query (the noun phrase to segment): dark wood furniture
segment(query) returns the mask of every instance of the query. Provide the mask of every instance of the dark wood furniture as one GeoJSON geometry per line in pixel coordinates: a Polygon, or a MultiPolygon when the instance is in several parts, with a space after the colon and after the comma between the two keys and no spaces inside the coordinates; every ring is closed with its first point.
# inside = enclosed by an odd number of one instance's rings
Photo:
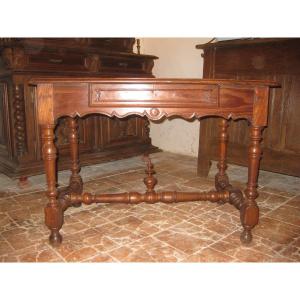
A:
{"type": "MultiPolygon", "coordinates": [[[[134,38],[69,38],[26,38],[22,39],[12,38],[0,38],[0,171],[13,178],[20,178],[22,182],[29,176],[43,172],[40,137],[36,113],[36,97],[34,89],[27,84],[33,76],[67,76],[144,77],[153,77],[151,70],[157,57],[148,55],[140,55],[133,53],[134,38]]],[[[86,165],[133,156],[147,151],[151,152],[158,148],[152,146],[149,136],[148,121],[144,118],[133,116],[121,120],[104,116],[95,115],[79,120],[79,129],[80,135],[79,148],[82,164],[86,165]]],[[[56,143],[59,149],[58,169],[70,168],[68,133],[66,118],[61,118],[56,129],[56,143]]]]}
{"type": "Polygon", "coordinates": [[[38,119],[41,127],[43,156],[48,188],[47,194],[49,201],[45,209],[45,222],[51,232],[49,241],[54,245],[60,244],[62,240],[59,231],[63,224],[64,210],[73,205],[110,202],[116,203],[165,202],[194,201],[205,200],[222,203],[228,202],[235,206],[240,212],[242,225],[244,229],[241,235],[241,242],[248,243],[252,240],[251,229],[258,223],[259,211],[255,200],[258,196],[257,187],[257,182],[261,152],[260,146],[262,129],[267,125],[269,89],[275,83],[264,81],[195,80],[173,79],[105,79],[93,78],[76,80],[69,77],[58,79],[36,79],[32,82],[37,85],[38,119]],[[90,114],[100,114],[108,116],[122,118],[134,114],[147,117],[152,120],[158,120],[164,117],[180,116],[187,119],[214,115],[219,117],[220,132],[219,137],[219,157],[218,172],[215,178],[216,191],[208,192],[179,192],[173,191],[157,192],[153,189],[157,181],[153,176],[154,170],[149,158],[145,157],[147,164],[146,177],[144,181],[146,188],[146,193],[131,192],[114,194],[104,194],[94,195],[90,193],[82,193],[82,181],[79,172],[77,117],[83,117],[90,114]],[[226,160],[228,135],[227,130],[229,118],[238,119],[246,119],[251,123],[250,132],[248,158],[248,182],[244,193],[230,184],[226,172],[227,165],[226,160]],[[68,117],[69,137],[71,148],[70,155],[72,160],[70,183],[68,187],[62,190],[57,191],[56,166],[57,151],[54,141],[54,129],[58,119],[63,116],[68,117]]]}
{"type": "MultiPolygon", "coordinates": [[[[280,83],[281,88],[272,90],[270,95],[269,116],[268,126],[263,133],[264,138],[263,151],[264,155],[260,169],[295,176],[300,176],[300,54],[300,39],[277,39],[245,39],[220,42],[196,46],[200,49],[204,49],[204,78],[251,79],[272,79],[280,83]]],[[[198,163],[198,175],[207,176],[210,165],[210,160],[217,160],[218,154],[218,139],[215,127],[217,123],[217,119],[206,119],[201,121],[198,163]]],[[[229,144],[228,161],[231,163],[246,166],[247,162],[245,155],[248,143],[247,121],[232,122],[229,131],[229,144]]]]}

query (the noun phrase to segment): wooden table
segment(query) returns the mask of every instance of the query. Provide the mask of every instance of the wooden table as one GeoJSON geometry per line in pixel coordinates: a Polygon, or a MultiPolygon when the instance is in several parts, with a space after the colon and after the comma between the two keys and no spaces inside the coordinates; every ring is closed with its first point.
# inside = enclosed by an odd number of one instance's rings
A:
{"type": "Polygon", "coordinates": [[[78,78],[67,77],[46,79],[40,78],[32,80],[32,84],[37,85],[38,117],[42,138],[42,150],[48,189],[47,194],[49,201],[45,208],[45,222],[51,233],[49,239],[51,244],[55,246],[61,243],[62,237],[59,232],[63,224],[64,212],[68,207],[94,203],[106,203],[177,202],[208,200],[213,202],[233,204],[240,212],[240,217],[243,228],[240,239],[244,243],[250,243],[252,239],[251,230],[257,225],[259,218],[259,211],[256,201],[258,196],[257,183],[261,153],[262,130],[267,125],[269,88],[277,85],[273,82],[268,81],[207,80],[189,79],[122,79],[78,78]],[[154,175],[154,169],[149,157],[145,156],[147,167],[144,182],[146,186],[146,193],[131,192],[112,194],[100,194],[96,195],[82,192],[83,188],[78,155],[78,147],[77,118],[96,113],[121,118],[130,115],[137,115],[144,116],[152,120],[158,120],[165,117],[178,116],[188,119],[215,116],[220,116],[219,130],[220,144],[218,171],[215,177],[215,191],[205,192],[178,192],[174,191],[156,192],[154,188],[157,181],[154,175]],[[244,192],[230,185],[226,172],[227,166],[226,159],[228,135],[227,133],[228,119],[248,119],[250,126],[250,135],[248,155],[248,182],[244,192]],[[58,117],[68,116],[70,152],[72,162],[70,182],[68,188],[57,190],[56,167],[57,150],[54,141],[54,130],[58,117]]]}

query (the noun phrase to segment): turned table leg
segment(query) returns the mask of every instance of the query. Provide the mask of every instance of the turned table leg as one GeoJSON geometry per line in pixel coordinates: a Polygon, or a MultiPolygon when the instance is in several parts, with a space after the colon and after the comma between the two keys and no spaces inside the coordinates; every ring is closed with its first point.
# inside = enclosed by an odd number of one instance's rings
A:
{"type": "Polygon", "coordinates": [[[258,224],[259,216],[259,209],[256,202],[256,198],[258,197],[257,186],[259,169],[259,165],[262,151],[261,150],[262,131],[263,127],[255,126],[251,125],[250,142],[248,154],[248,180],[247,187],[245,191],[245,198],[241,208],[240,214],[241,218],[241,222],[244,228],[244,229],[241,235],[241,241],[246,244],[251,242],[252,238],[251,230],[258,224]]]}
{"type": "Polygon", "coordinates": [[[219,128],[220,128],[219,139],[220,143],[219,144],[219,160],[217,166],[218,170],[219,170],[215,177],[215,186],[217,191],[221,191],[225,189],[229,184],[229,180],[227,174],[226,175],[227,164],[227,160],[226,162],[227,156],[228,132],[227,133],[228,126],[228,121],[224,118],[220,119],[219,128]]]}
{"type": "Polygon", "coordinates": [[[80,170],[79,155],[79,147],[78,128],[77,119],[73,118],[69,118],[68,120],[69,134],[70,152],[71,158],[71,171],[70,184],[70,188],[73,193],[76,193],[81,194],[83,189],[83,184],[81,176],[79,174],[80,170]]]}
{"type": "Polygon", "coordinates": [[[47,226],[51,232],[49,239],[50,243],[55,246],[61,243],[62,237],[59,232],[63,224],[63,211],[60,203],[57,198],[57,194],[58,195],[56,186],[57,182],[56,177],[56,164],[57,152],[56,147],[54,143],[54,125],[44,125],[41,127],[42,137],[42,151],[45,169],[47,185],[47,191],[48,203],[45,208],[45,222],[47,226]]]}

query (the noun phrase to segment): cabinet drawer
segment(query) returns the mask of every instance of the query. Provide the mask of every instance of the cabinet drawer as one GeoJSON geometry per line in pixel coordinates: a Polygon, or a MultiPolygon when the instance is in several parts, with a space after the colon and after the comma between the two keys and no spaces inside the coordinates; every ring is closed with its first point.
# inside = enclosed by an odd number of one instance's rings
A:
{"type": "Polygon", "coordinates": [[[56,70],[63,71],[76,71],[76,70],[80,71],[85,70],[84,63],[84,56],[76,54],[67,54],[45,53],[41,53],[32,55],[34,54],[29,55],[28,60],[28,69],[37,69],[40,71],[56,70]]]}

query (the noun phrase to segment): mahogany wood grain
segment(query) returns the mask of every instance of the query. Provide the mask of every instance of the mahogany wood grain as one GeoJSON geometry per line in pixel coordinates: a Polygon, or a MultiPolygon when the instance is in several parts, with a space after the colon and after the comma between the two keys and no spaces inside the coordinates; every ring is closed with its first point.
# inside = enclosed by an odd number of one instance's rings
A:
{"type": "Polygon", "coordinates": [[[261,131],[267,124],[269,88],[277,86],[276,82],[268,81],[210,80],[182,79],[125,79],[75,78],[67,77],[63,78],[35,78],[30,82],[37,87],[38,111],[38,119],[42,130],[43,152],[48,188],[47,194],[49,201],[45,209],[46,217],[46,224],[51,231],[50,241],[54,246],[62,242],[59,232],[63,222],[63,212],[70,206],[95,203],[138,203],[143,202],[154,203],[159,201],[163,202],[198,201],[203,200],[223,203],[228,202],[240,210],[241,220],[244,230],[241,235],[241,241],[248,244],[252,239],[251,229],[258,223],[257,188],[257,182],[261,153],[260,142],[262,138],[261,131]],[[147,166],[144,181],[146,188],[146,193],[131,192],[115,194],[105,194],[95,195],[88,193],[82,193],[82,183],[79,172],[77,124],[74,118],[85,116],[91,114],[100,114],[112,117],[124,118],[130,115],[138,115],[153,120],[176,116],[188,119],[212,116],[221,117],[220,124],[220,145],[218,171],[216,178],[216,191],[197,193],[167,191],[157,193],[154,188],[157,182],[153,165],[148,156],[143,156],[147,166]],[[247,119],[251,124],[248,172],[248,181],[244,196],[241,190],[235,188],[230,184],[226,171],[227,165],[228,119],[242,119],[247,119]],[[56,190],[56,171],[55,167],[56,153],[56,148],[53,142],[54,136],[53,130],[58,118],[63,116],[69,118],[69,134],[71,149],[71,171],[70,186],[62,191],[56,190]],[[71,187],[74,183],[77,188],[71,187]]]}

